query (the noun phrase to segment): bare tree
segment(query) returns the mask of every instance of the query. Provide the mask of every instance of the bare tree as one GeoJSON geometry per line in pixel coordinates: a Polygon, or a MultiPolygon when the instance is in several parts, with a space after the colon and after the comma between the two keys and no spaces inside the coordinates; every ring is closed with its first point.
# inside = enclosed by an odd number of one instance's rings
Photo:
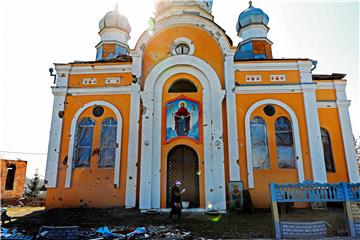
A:
{"type": "Polygon", "coordinates": [[[357,156],[357,160],[360,165],[360,135],[359,137],[355,139],[355,147],[357,156]]]}

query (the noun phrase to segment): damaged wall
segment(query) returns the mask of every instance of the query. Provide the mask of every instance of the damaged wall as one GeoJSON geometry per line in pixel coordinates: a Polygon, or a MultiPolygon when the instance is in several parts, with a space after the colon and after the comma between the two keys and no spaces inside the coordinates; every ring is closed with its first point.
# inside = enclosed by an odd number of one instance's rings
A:
{"type": "Polygon", "coordinates": [[[20,198],[23,196],[25,188],[27,162],[20,160],[9,160],[1,159],[1,197],[3,200],[20,198]]]}

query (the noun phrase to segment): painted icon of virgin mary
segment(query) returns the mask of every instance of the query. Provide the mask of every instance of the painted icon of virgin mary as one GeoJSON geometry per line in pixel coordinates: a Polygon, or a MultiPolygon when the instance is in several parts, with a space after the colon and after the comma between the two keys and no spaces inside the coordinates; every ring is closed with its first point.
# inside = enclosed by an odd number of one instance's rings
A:
{"type": "Polygon", "coordinates": [[[190,123],[191,115],[189,111],[187,110],[185,102],[180,102],[180,106],[176,113],[174,114],[175,128],[176,132],[178,136],[187,136],[190,130],[190,123]]]}

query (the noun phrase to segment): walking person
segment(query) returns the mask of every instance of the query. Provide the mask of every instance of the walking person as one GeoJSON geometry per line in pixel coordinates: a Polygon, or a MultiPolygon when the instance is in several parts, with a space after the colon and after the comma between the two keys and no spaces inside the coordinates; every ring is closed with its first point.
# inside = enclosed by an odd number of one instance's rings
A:
{"type": "Polygon", "coordinates": [[[170,214],[169,219],[171,219],[173,215],[178,215],[178,219],[179,221],[181,217],[182,207],[181,194],[185,192],[185,189],[184,189],[180,191],[181,183],[179,180],[177,180],[172,188],[171,193],[171,210],[170,214]]]}

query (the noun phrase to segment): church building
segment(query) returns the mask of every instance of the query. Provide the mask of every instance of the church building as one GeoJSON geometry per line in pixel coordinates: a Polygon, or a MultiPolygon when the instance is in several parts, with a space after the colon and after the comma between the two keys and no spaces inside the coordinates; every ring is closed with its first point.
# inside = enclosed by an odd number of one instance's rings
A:
{"type": "Polygon", "coordinates": [[[268,208],[270,204],[268,183],[295,183],[307,180],[323,183],[346,182],[359,182],[359,175],[348,108],[350,103],[345,92],[346,85],[345,74],[317,75],[312,73],[317,63],[310,59],[273,58],[272,43],[268,36],[269,16],[262,10],[249,3],[249,7],[240,13],[236,27],[240,42],[236,47],[223,28],[216,23],[212,14],[213,0],[161,0],[154,2],[156,8],[152,27],[144,31],[133,50],[128,45],[131,29],[127,18],[116,9],[107,13],[99,22],[100,41],[96,46],[96,60],[55,65],[57,83],[52,88],[54,99],[46,173],[47,192],[46,208],[92,207],[97,208],[118,207],[161,210],[169,208],[170,191],[176,180],[180,180],[186,190],[183,196],[193,211],[212,210],[226,211],[229,206],[231,185],[240,183],[250,194],[255,208],[268,208]]]}

